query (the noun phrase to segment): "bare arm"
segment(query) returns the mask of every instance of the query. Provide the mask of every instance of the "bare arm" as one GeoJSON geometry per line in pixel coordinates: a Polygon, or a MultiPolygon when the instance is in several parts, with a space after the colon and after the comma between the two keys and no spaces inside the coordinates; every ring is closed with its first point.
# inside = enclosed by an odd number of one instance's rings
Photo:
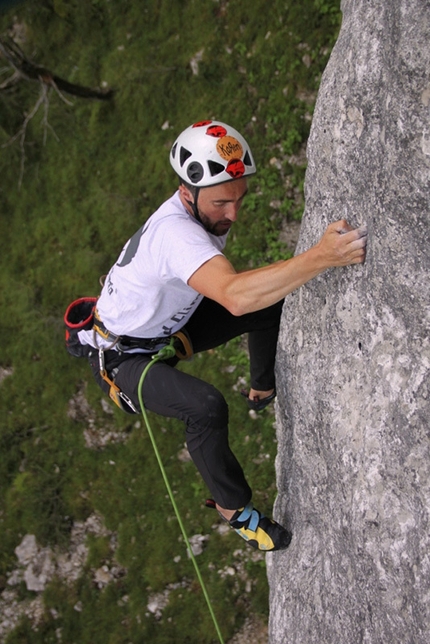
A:
{"type": "Polygon", "coordinates": [[[189,279],[188,284],[197,291],[221,304],[234,315],[240,315],[267,307],[281,300],[288,294],[330,267],[343,266],[364,262],[367,237],[364,229],[353,229],[344,219],[329,225],[319,242],[308,250],[291,259],[241,273],[237,273],[229,261],[224,256],[217,256],[202,265],[189,279]]]}

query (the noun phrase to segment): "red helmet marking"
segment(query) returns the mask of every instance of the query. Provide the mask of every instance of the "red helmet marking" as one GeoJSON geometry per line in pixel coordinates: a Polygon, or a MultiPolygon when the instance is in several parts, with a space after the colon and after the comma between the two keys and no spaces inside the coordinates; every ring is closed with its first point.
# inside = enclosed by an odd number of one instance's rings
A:
{"type": "Polygon", "coordinates": [[[193,128],[206,126],[207,125],[211,125],[209,124],[213,121],[209,120],[205,120],[196,123],[192,125],[193,128]]]}
{"type": "Polygon", "coordinates": [[[227,135],[227,131],[223,126],[217,125],[211,125],[206,129],[206,134],[212,136],[216,138],[221,138],[227,135]]]}
{"type": "Polygon", "coordinates": [[[244,175],[245,171],[245,166],[241,159],[233,159],[229,161],[225,170],[231,177],[235,178],[239,178],[244,175]]]}

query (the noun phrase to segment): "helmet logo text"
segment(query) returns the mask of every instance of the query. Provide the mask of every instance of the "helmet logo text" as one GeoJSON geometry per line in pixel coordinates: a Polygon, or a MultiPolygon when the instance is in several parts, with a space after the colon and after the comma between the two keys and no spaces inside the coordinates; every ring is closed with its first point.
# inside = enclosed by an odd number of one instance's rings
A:
{"type": "Polygon", "coordinates": [[[223,136],[217,143],[216,148],[218,153],[224,160],[228,161],[232,159],[240,159],[243,155],[243,150],[242,146],[239,141],[235,138],[231,136],[223,136]]]}

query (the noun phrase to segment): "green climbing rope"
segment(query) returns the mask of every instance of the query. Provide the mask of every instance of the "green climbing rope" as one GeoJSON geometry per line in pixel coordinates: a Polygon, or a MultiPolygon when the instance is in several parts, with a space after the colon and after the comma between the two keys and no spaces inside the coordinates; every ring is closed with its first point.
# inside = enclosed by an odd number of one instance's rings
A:
{"type": "Polygon", "coordinates": [[[144,381],[149,370],[157,361],[169,359],[175,355],[176,351],[173,345],[173,338],[171,343],[162,348],[158,353],[153,356],[151,362],[145,367],[140,378],[138,388],[138,394],[140,407],[147,429],[162,476],[171,502],[177,519],[187,548],[194,566],[198,580],[200,584],[211,616],[219,639],[220,643],[224,644],[224,641],[203,580],[196,559],[194,555],[187,535],[164,467],[148,418],[143,402],[142,395],[142,389],[144,381]]]}

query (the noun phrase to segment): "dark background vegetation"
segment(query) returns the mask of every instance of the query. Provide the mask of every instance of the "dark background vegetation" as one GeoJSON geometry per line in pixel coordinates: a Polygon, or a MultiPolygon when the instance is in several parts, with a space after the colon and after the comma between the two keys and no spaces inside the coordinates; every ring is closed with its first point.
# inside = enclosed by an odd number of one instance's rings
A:
{"type": "MultiPolygon", "coordinates": [[[[339,1],[333,0],[245,0],[40,0],[27,0],[0,11],[0,34],[13,36],[29,59],[74,84],[114,89],[113,100],[88,100],[48,91],[49,111],[46,122],[43,104],[28,124],[23,145],[12,140],[41,94],[40,82],[22,80],[0,94],[0,223],[1,227],[0,284],[0,367],[10,374],[0,384],[0,591],[16,564],[15,548],[25,534],[34,534],[39,544],[67,550],[72,523],[85,520],[93,511],[102,514],[107,527],[118,534],[117,558],[128,574],[102,590],[95,588],[88,572],[72,588],[60,580],[51,582],[44,594],[46,613],[36,632],[26,620],[7,639],[8,644],[56,642],[59,627],[65,643],[189,642],[203,644],[217,639],[191,564],[186,555],[172,511],[143,424],[115,409],[113,418],[101,406],[102,393],[92,381],[86,362],[70,358],[63,347],[63,312],[72,299],[99,293],[98,277],[107,272],[127,239],[177,186],[167,155],[177,133],[194,121],[213,117],[231,124],[247,136],[259,168],[226,251],[238,270],[289,256],[278,234],[289,222],[299,220],[303,209],[304,153],[317,89],[340,23],[339,1]],[[96,450],[87,448],[82,434],[88,422],[68,417],[69,401],[83,387],[98,426],[111,422],[128,440],[96,450]],[[186,591],[173,592],[160,622],[147,614],[148,595],[182,579],[191,580],[186,591]],[[198,74],[190,63],[199,51],[198,74]],[[82,612],[72,609],[81,600],[82,612]],[[118,602],[126,594],[129,602],[118,602]]],[[[211,529],[217,518],[203,507],[206,491],[191,463],[182,463],[176,458],[185,441],[180,423],[151,416],[151,422],[189,535],[199,533],[212,535],[199,562],[226,640],[239,630],[249,613],[267,617],[267,587],[264,560],[246,559],[246,573],[252,581],[251,593],[237,577],[222,578],[217,571],[234,564],[234,551],[247,548],[234,533],[222,537],[211,529]]],[[[230,404],[232,445],[244,465],[258,506],[269,513],[275,496],[273,411],[252,419],[234,387],[240,377],[247,377],[247,356],[239,340],[181,366],[219,386],[230,404]]],[[[89,568],[98,568],[105,562],[106,548],[102,537],[90,540],[89,568]]],[[[14,73],[0,57],[0,84],[14,73]]],[[[32,595],[22,587],[22,599],[32,595]]]]}

